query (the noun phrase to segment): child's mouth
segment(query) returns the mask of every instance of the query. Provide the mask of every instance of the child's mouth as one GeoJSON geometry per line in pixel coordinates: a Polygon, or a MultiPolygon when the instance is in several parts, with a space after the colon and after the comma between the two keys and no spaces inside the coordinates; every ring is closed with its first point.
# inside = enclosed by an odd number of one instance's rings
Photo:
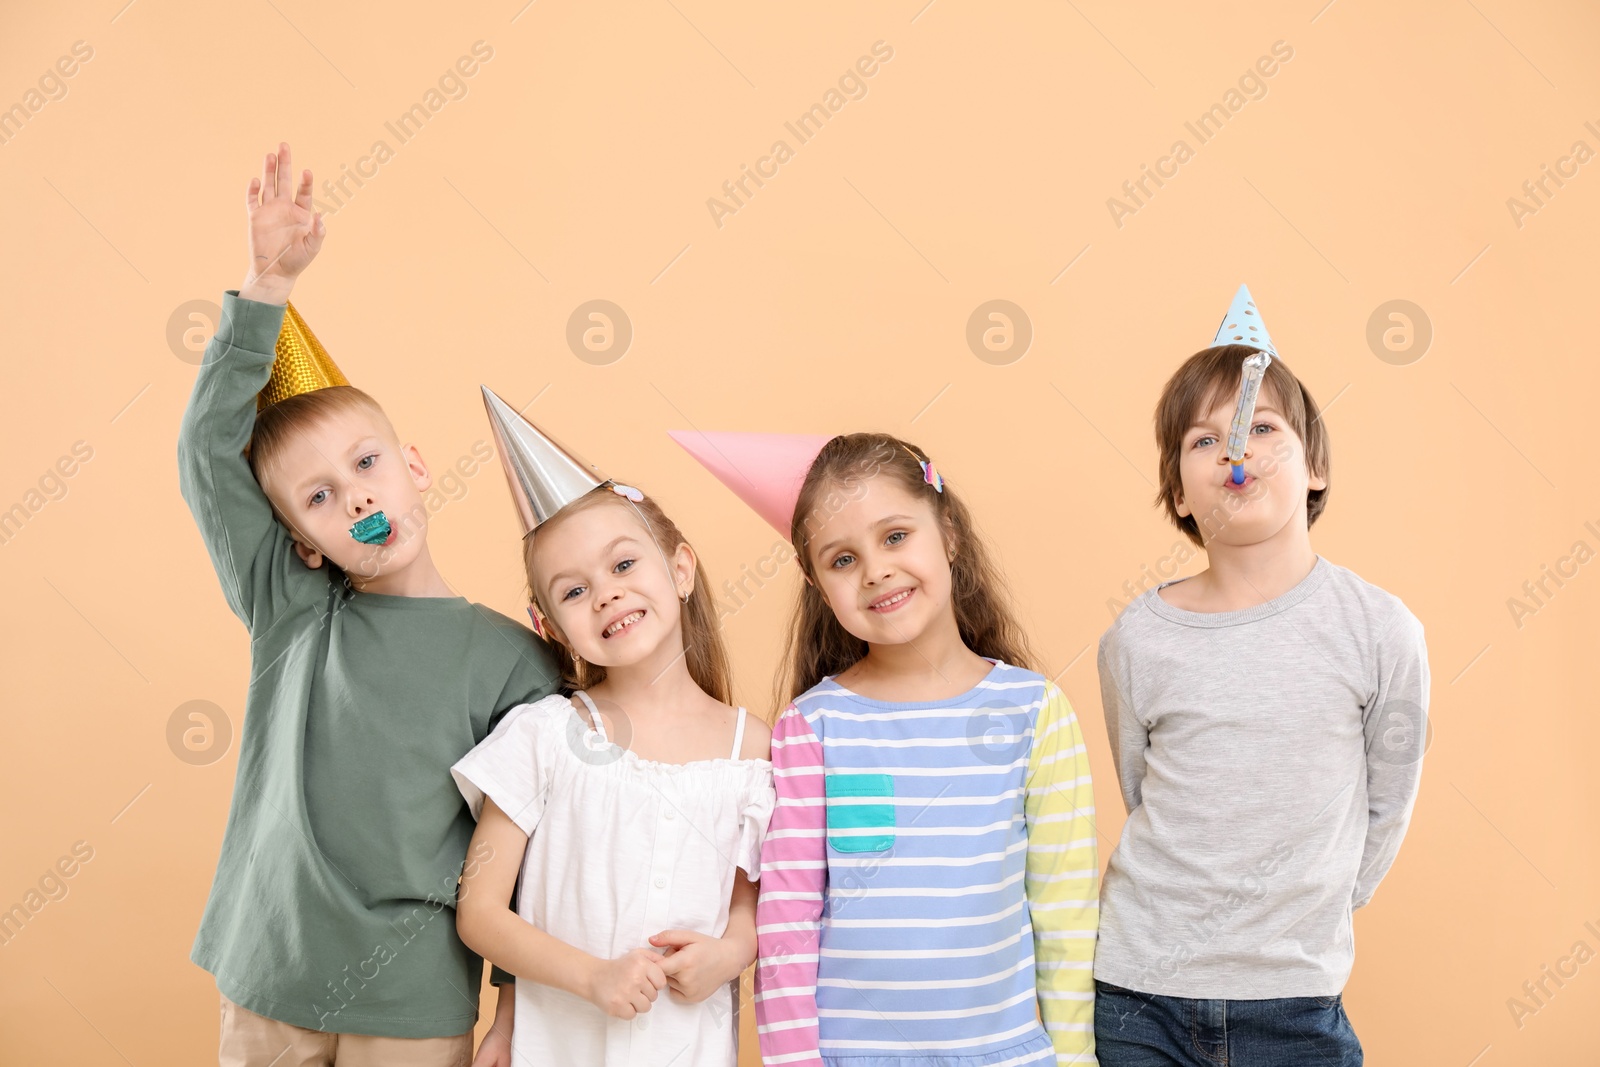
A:
{"type": "Polygon", "coordinates": [[[389,545],[395,538],[397,531],[393,530],[384,513],[380,510],[361,519],[350,527],[351,537],[364,545],[389,545]]]}
{"type": "Polygon", "coordinates": [[[869,605],[869,610],[882,615],[903,608],[915,591],[909,588],[896,591],[892,594],[869,605]]]}
{"type": "Polygon", "coordinates": [[[632,612],[608,626],[602,633],[602,639],[608,639],[626,632],[645,617],[646,613],[642,608],[632,612]]]}
{"type": "Polygon", "coordinates": [[[1225,489],[1236,492],[1242,492],[1250,488],[1256,480],[1254,476],[1246,473],[1243,482],[1239,484],[1235,484],[1230,473],[1230,477],[1226,478],[1223,484],[1225,489]]]}

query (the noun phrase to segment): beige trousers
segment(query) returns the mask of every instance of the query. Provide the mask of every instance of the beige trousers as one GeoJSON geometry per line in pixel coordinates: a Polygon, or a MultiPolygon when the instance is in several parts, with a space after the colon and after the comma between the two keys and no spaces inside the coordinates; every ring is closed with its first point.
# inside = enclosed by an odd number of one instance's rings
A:
{"type": "Polygon", "coordinates": [[[473,1031],[449,1038],[395,1038],[321,1032],[263,1017],[221,996],[220,1067],[422,1067],[469,1067],[473,1054],[473,1031]]]}

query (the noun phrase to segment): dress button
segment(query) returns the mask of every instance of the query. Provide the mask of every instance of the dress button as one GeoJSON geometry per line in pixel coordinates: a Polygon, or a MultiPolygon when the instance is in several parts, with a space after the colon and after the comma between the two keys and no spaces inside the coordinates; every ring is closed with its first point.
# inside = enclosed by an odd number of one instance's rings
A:
{"type": "Polygon", "coordinates": [[[654,880],[654,884],[656,888],[665,888],[666,884],[666,878],[658,876],[654,880]]]}
{"type": "Polygon", "coordinates": [[[676,816],[675,810],[671,808],[665,809],[664,817],[668,820],[673,820],[676,816]]]}
{"type": "Polygon", "coordinates": [[[647,1030],[650,1024],[648,1015],[641,1015],[637,1017],[637,1028],[640,1030],[647,1030]]]}

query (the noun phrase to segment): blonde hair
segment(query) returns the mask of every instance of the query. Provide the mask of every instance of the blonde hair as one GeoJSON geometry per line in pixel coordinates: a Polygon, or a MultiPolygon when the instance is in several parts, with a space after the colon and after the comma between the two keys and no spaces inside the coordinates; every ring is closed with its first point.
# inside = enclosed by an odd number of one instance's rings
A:
{"type": "Polygon", "coordinates": [[[821,597],[808,547],[811,537],[820,532],[828,516],[832,494],[878,476],[887,476],[911,495],[925,494],[947,543],[955,551],[951,566],[951,599],[962,643],[979,655],[1032,670],[1038,661],[1015,615],[1005,581],[964,502],[948,481],[940,492],[927,482],[921,464],[927,453],[900,439],[885,433],[856,433],[834,437],[821,449],[801,486],[789,537],[808,581],[803,586],[787,632],[783,671],[777,682],[776,701],[780,708],[828,676],[840,673],[867,655],[868,644],[847,631],[821,597]]]}
{"type": "MultiPolygon", "coordinates": [[[[686,664],[692,679],[703,691],[724,704],[731,704],[733,687],[730,663],[718,622],[709,579],[696,556],[694,592],[679,605],[686,664]]],[[[541,610],[534,587],[533,564],[540,529],[580,511],[609,504],[636,509],[660,552],[666,557],[687,541],[677,526],[648,494],[638,503],[620,497],[606,483],[572,502],[524,539],[523,554],[529,595],[534,607],[548,619],[550,614],[541,610]]],[[[555,628],[547,628],[552,643],[558,648],[564,684],[568,690],[588,689],[605,680],[607,668],[574,657],[572,649],[555,628]]]]}
{"type": "Polygon", "coordinates": [[[257,414],[251,438],[247,448],[249,465],[258,482],[262,483],[263,474],[275,471],[274,459],[285,444],[306,428],[334,415],[361,412],[372,416],[393,435],[393,428],[380,404],[360,388],[346,385],[328,387],[289,397],[272,404],[257,414]]]}

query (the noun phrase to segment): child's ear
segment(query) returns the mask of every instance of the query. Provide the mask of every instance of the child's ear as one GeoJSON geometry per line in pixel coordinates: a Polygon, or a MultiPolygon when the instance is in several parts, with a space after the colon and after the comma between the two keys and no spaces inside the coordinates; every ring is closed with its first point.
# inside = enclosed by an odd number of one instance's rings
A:
{"type": "Polygon", "coordinates": [[[1185,501],[1182,491],[1178,490],[1173,493],[1174,512],[1180,517],[1187,517],[1192,513],[1185,501]]]}
{"type": "Polygon", "coordinates": [[[313,546],[288,520],[279,509],[277,505],[272,503],[272,517],[292,538],[295,552],[306,566],[312,570],[320,569],[325,555],[313,546]]]}
{"type": "Polygon", "coordinates": [[[322,565],[324,557],[319,550],[296,538],[294,542],[295,552],[307,567],[312,570],[319,569],[322,565]]]}
{"type": "Polygon", "coordinates": [[[418,492],[423,492],[430,488],[432,484],[431,474],[415,445],[402,445],[401,454],[407,464],[408,471],[418,492]]]}
{"type": "Polygon", "coordinates": [[[696,558],[692,547],[685,542],[678,545],[672,557],[674,565],[674,580],[680,600],[684,599],[685,585],[688,592],[692,593],[696,574],[696,558]]]}

